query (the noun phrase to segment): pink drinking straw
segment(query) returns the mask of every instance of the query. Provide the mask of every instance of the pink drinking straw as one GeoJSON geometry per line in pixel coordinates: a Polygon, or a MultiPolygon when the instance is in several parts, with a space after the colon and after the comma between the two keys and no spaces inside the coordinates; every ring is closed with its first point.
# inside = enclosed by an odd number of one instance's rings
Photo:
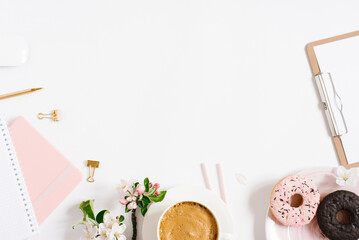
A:
{"type": "Polygon", "coordinates": [[[222,165],[220,164],[216,164],[217,173],[219,186],[220,192],[221,197],[224,202],[227,203],[226,195],[225,190],[223,176],[222,165]]]}
{"type": "Polygon", "coordinates": [[[204,180],[206,187],[208,190],[212,190],[209,179],[207,168],[205,163],[201,163],[201,167],[204,180]]]}

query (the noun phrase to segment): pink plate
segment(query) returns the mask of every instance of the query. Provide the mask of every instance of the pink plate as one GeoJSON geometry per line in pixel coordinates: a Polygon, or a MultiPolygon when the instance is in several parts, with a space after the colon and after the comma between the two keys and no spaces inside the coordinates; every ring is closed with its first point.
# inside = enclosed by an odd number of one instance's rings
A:
{"type": "MultiPolygon", "coordinates": [[[[269,209],[265,220],[266,240],[308,240],[327,239],[322,235],[315,217],[310,224],[301,227],[289,227],[282,225],[274,219],[269,209]]],[[[355,193],[359,196],[359,180],[356,187],[346,187],[340,186],[336,184],[336,168],[320,168],[316,169],[305,171],[298,173],[298,175],[307,176],[305,177],[311,178],[318,188],[322,199],[328,194],[337,190],[347,190],[355,193]]]]}

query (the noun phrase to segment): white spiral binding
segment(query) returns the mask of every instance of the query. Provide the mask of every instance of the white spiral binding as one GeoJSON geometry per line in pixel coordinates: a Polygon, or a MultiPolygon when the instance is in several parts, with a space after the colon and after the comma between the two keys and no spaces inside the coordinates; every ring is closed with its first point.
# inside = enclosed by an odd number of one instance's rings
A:
{"type": "Polygon", "coordinates": [[[38,226],[37,221],[35,215],[33,211],[32,205],[27,189],[21,170],[11,138],[6,122],[1,118],[0,119],[0,127],[1,131],[0,132],[0,136],[5,142],[5,146],[9,155],[11,163],[11,166],[19,188],[21,198],[25,208],[29,225],[30,228],[32,233],[34,233],[38,232],[38,226]]]}

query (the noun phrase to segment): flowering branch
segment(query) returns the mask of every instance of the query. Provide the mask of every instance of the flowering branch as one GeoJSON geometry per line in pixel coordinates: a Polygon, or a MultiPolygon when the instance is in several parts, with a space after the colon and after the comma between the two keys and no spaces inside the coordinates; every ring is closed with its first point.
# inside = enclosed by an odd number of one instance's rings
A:
{"type": "Polygon", "coordinates": [[[126,228],[125,224],[123,223],[124,219],[124,216],[113,218],[110,216],[110,212],[107,210],[102,210],[95,216],[93,209],[94,200],[88,200],[81,203],[79,207],[82,211],[84,215],[83,220],[73,226],[73,229],[79,225],[85,225],[84,231],[85,235],[80,239],[91,240],[126,240],[126,238],[123,234],[126,228]]]}
{"type": "Polygon", "coordinates": [[[145,178],[142,185],[138,182],[133,183],[131,187],[126,182],[122,182],[123,184],[121,187],[120,192],[125,196],[119,200],[120,203],[125,206],[125,211],[126,213],[131,211],[132,216],[131,216],[133,228],[133,233],[132,240],[136,240],[137,236],[137,226],[136,209],[140,208],[143,217],[147,212],[149,205],[154,202],[162,202],[166,195],[166,191],[159,191],[160,186],[159,183],[153,184],[150,182],[148,178],[145,178]]]}
{"type": "Polygon", "coordinates": [[[137,221],[136,214],[136,210],[132,210],[131,217],[132,224],[133,230],[132,240],[136,240],[137,238],[137,221]]]}

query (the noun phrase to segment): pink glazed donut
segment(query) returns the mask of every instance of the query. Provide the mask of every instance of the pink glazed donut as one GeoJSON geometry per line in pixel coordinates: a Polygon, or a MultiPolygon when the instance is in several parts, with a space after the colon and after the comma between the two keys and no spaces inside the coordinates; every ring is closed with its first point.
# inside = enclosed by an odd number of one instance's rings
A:
{"type": "Polygon", "coordinates": [[[315,185],[312,180],[305,177],[294,175],[295,176],[290,176],[283,179],[278,183],[277,183],[272,191],[270,202],[270,208],[272,213],[279,222],[284,225],[289,226],[302,226],[307,224],[311,222],[315,215],[320,201],[320,196],[319,191],[315,185]]]}

